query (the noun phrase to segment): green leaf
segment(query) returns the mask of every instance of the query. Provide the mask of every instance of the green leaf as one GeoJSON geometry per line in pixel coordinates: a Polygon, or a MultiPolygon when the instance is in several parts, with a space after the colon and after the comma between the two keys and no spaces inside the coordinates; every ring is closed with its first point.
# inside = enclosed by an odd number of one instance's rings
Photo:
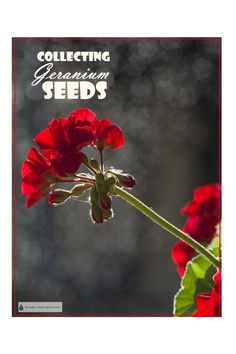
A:
{"type": "MultiPolygon", "coordinates": [[[[214,286],[214,282],[213,277],[217,272],[217,268],[213,265],[206,258],[200,255],[193,258],[188,264],[183,278],[181,282],[181,288],[175,296],[174,301],[174,316],[191,316],[196,310],[196,300],[199,293],[211,291],[214,286]]],[[[210,245],[215,247],[210,250],[215,256],[219,256],[219,239],[217,236],[218,242],[215,237],[210,245]]]]}
{"type": "Polygon", "coordinates": [[[213,255],[219,256],[219,237],[217,236],[213,238],[210,244],[209,244],[207,248],[210,250],[213,250],[211,251],[215,254],[213,255]]]}

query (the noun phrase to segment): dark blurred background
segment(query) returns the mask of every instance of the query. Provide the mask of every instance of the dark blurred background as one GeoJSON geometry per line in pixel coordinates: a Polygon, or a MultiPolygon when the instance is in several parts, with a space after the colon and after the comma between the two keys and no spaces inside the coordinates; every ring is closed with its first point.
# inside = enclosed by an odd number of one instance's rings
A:
{"type": "Polygon", "coordinates": [[[179,214],[179,210],[192,196],[192,192],[197,186],[218,181],[218,50],[218,40],[22,40],[18,40],[16,49],[17,59],[17,250],[17,301],[62,301],[64,314],[172,314],[173,298],[180,285],[180,279],[171,258],[171,247],[177,240],[122,200],[113,198],[115,217],[103,225],[92,225],[89,216],[89,209],[85,196],[83,202],[71,201],[60,207],[49,207],[45,198],[28,210],[25,206],[25,199],[21,194],[21,184],[20,169],[35,136],[54,117],[66,116],[76,108],[87,107],[94,111],[98,118],[107,117],[122,128],[127,142],[122,149],[108,152],[105,157],[105,165],[121,169],[135,176],[138,186],[131,192],[181,229],[186,219],[179,214]],[[55,71],[83,71],[89,67],[96,71],[110,71],[106,100],[44,100],[41,85],[31,87],[34,71],[41,65],[36,56],[39,51],[53,51],[110,51],[111,62],[91,63],[66,62],[54,64],[55,71]]]}

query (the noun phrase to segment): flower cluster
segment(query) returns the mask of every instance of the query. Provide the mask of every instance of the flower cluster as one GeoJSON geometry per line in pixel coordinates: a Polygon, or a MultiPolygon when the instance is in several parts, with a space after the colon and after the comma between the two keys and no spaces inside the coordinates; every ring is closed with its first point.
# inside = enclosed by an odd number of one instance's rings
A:
{"type": "MultiPolygon", "coordinates": [[[[208,246],[212,240],[214,236],[217,236],[217,227],[220,223],[221,219],[221,186],[218,184],[210,184],[197,188],[194,192],[193,200],[182,209],[181,210],[181,214],[189,216],[183,228],[183,231],[205,246],[208,246]]],[[[197,298],[196,305],[197,303],[197,310],[194,316],[221,316],[221,270],[214,276],[215,286],[211,292],[205,293],[200,293],[197,298]]],[[[178,273],[181,277],[184,276],[187,264],[191,259],[197,255],[197,252],[190,246],[181,240],[173,246],[172,253],[172,258],[177,268],[178,273]]]]}
{"type": "Polygon", "coordinates": [[[79,198],[89,188],[90,192],[91,217],[94,222],[101,223],[105,220],[109,219],[112,215],[111,201],[112,189],[115,185],[122,187],[131,188],[135,185],[135,181],[133,177],[124,173],[119,170],[110,169],[104,170],[103,155],[104,150],[121,148],[124,144],[124,135],[120,128],[106,119],[97,120],[96,115],[90,110],[85,108],[72,111],[67,118],[52,119],[47,128],[37,134],[35,141],[42,152],[33,147],[29,150],[27,159],[22,166],[22,194],[27,195],[26,206],[29,208],[49,193],[49,205],[59,205],[71,198],[79,198]],[[96,159],[89,159],[82,150],[85,146],[90,146],[99,152],[100,160],[100,165],[96,159]],[[69,191],[62,189],[55,189],[56,183],[74,182],[77,185],[69,191]],[[89,173],[77,173],[82,163],[89,171],[89,173]]]}

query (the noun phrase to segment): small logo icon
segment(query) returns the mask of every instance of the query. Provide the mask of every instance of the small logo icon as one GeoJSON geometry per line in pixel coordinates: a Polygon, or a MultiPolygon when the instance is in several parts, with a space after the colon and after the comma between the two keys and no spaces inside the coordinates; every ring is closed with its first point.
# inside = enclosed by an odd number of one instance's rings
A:
{"type": "Polygon", "coordinates": [[[21,313],[38,313],[42,312],[46,313],[48,312],[52,313],[57,312],[62,312],[62,302],[18,302],[18,312],[21,313]]]}
{"type": "Polygon", "coordinates": [[[19,311],[23,311],[24,309],[23,305],[21,304],[20,303],[19,310],[19,311]]]}

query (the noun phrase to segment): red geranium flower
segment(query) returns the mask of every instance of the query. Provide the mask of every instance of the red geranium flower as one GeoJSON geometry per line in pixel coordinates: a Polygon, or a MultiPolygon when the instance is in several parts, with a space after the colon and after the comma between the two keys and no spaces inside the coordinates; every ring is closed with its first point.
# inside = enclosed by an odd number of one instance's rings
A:
{"type": "Polygon", "coordinates": [[[211,292],[203,293],[199,294],[197,298],[197,310],[194,315],[194,317],[220,317],[221,315],[221,269],[214,277],[215,282],[215,286],[211,292]]]}
{"type": "MultiPolygon", "coordinates": [[[[183,228],[183,231],[206,246],[210,243],[216,232],[216,226],[220,223],[221,217],[220,202],[221,204],[221,186],[218,184],[210,184],[197,188],[194,192],[194,199],[181,210],[181,214],[189,216],[183,228]]],[[[172,258],[181,277],[184,274],[187,262],[193,258],[197,253],[189,246],[182,241],[180,241],[172,248],[172,258]]]]}
{"type": "Polygon", "coordinates": [[[50,189],[50,185],[60,180],[60,177],[52,166],[50,161],[41,155],[35,148],[31,148],[28,153],[28,159],[23,163],[21,171],[22,177],[22,194],[28,196],[28,199],[26,201],[26,207],[30,207],[46,195],[50,189]]]}
{"type": "Polygon", "coordinates": [[[124,144],[124,137],[123,133],[119,127],[113,124],[107,119],[101,119],[103,120],[98,120],[94,123],[95,131],[95,138],[93,142],[93,146],[97,148],[98,150],[102,150],[106,148],[116,149],[122,147],[124,144]]]}
{"type": "Polygon", "coordinates": [[[92,129],[95,137],[92,143],[93,146],[99,150],[102,150],[106,148],[116,149],[122,147],[124,144],[124,137],[123,133],[119,127],[112,123],[107,119],[104,118],[100,120],[96,120],[96,115],[91,111],[87,109],[79,109],[74,111],[69,114],[69,121],[72,117],[78,126],[90,126],[92,129]]]}
{"type": "Polygon", "coordinates": [[[212,184],[200,187],[195,190],[194,195],[193,201],[188,204],[180,211],[184,215],[189,215],[189,218],[184,226],[183,231],[184,231],[193,237],[201,241],[201,239],[206,241],[210,241],[215,233],[215,229],[217,224],[219,224],[221,217],[221,210],[220,206],[221,200],[221,186],[218,184],[212,184]]]}
{"type": "Polygon", "coordinates": [[[200,214],[204,217],[220,217],[220,208],[221,190],[221,186],[218,184],[211,184],[203,186],[197,188],[194,192],[194,196],[193,201],[192,201],[186,205],[182,210],[181,208],[181,213],[184,215],[189,215],[200,214]]]}
{"type": "MultiPolygon", "coordinates": [[[[31,206],[45,195],[47,194],[51,184],[61,180],[68,175],[75,174],[80,166],[85,155],[80,151],[86,146],[91,145],[101,151],[106,148],[116,149],[120,147],[124,144],[124,137],[121,129],[105,118],[100,121],[96,120],[96,115],[88,109],[84,108],[71,112],[67,118],[52,119],[47,128],[38,133],[35,140],[42,152],[43,156],[39,154],[37,150],[33,148],[29,151],[28,160],[23,163],[22,170],[23,181],[22,184],[22,193],[28,195],[27,206],[31,206]]],[[[51,194],[49,202],[51,202],[55,195],[51,194]]],[[[57,202],[61,199],[57,195],[57,202]]]]}
{"type": "Polygon", "coordinates": [[[50,159],[55,168],[62,174],[71,173],[75,173],[78,169],[82,161],[83,155],[80,150],[91,143],[94,138],[93,129],[90,124],[86,124],[86,119],[90,120],[93,116],[93,113],[86,109],[80,110],[80,115],[78,120],[78,115],[71,114],[69,119],[64,118],[54,119],[49,123],[49,127],[41,131],[34,139],[46,157],[50,159]]]}
{"type": "Polygon", "coordinates": [[[216,230],[216,226],[219,224],[220,220],[215,218],[210,217],[208,218],[204,217],[200,214],[196,214],[188,218],[183,228],[183,231],[188,234],[195,239],[204,244],[207,245],[209,244],[215,234],[216,230]]]}

